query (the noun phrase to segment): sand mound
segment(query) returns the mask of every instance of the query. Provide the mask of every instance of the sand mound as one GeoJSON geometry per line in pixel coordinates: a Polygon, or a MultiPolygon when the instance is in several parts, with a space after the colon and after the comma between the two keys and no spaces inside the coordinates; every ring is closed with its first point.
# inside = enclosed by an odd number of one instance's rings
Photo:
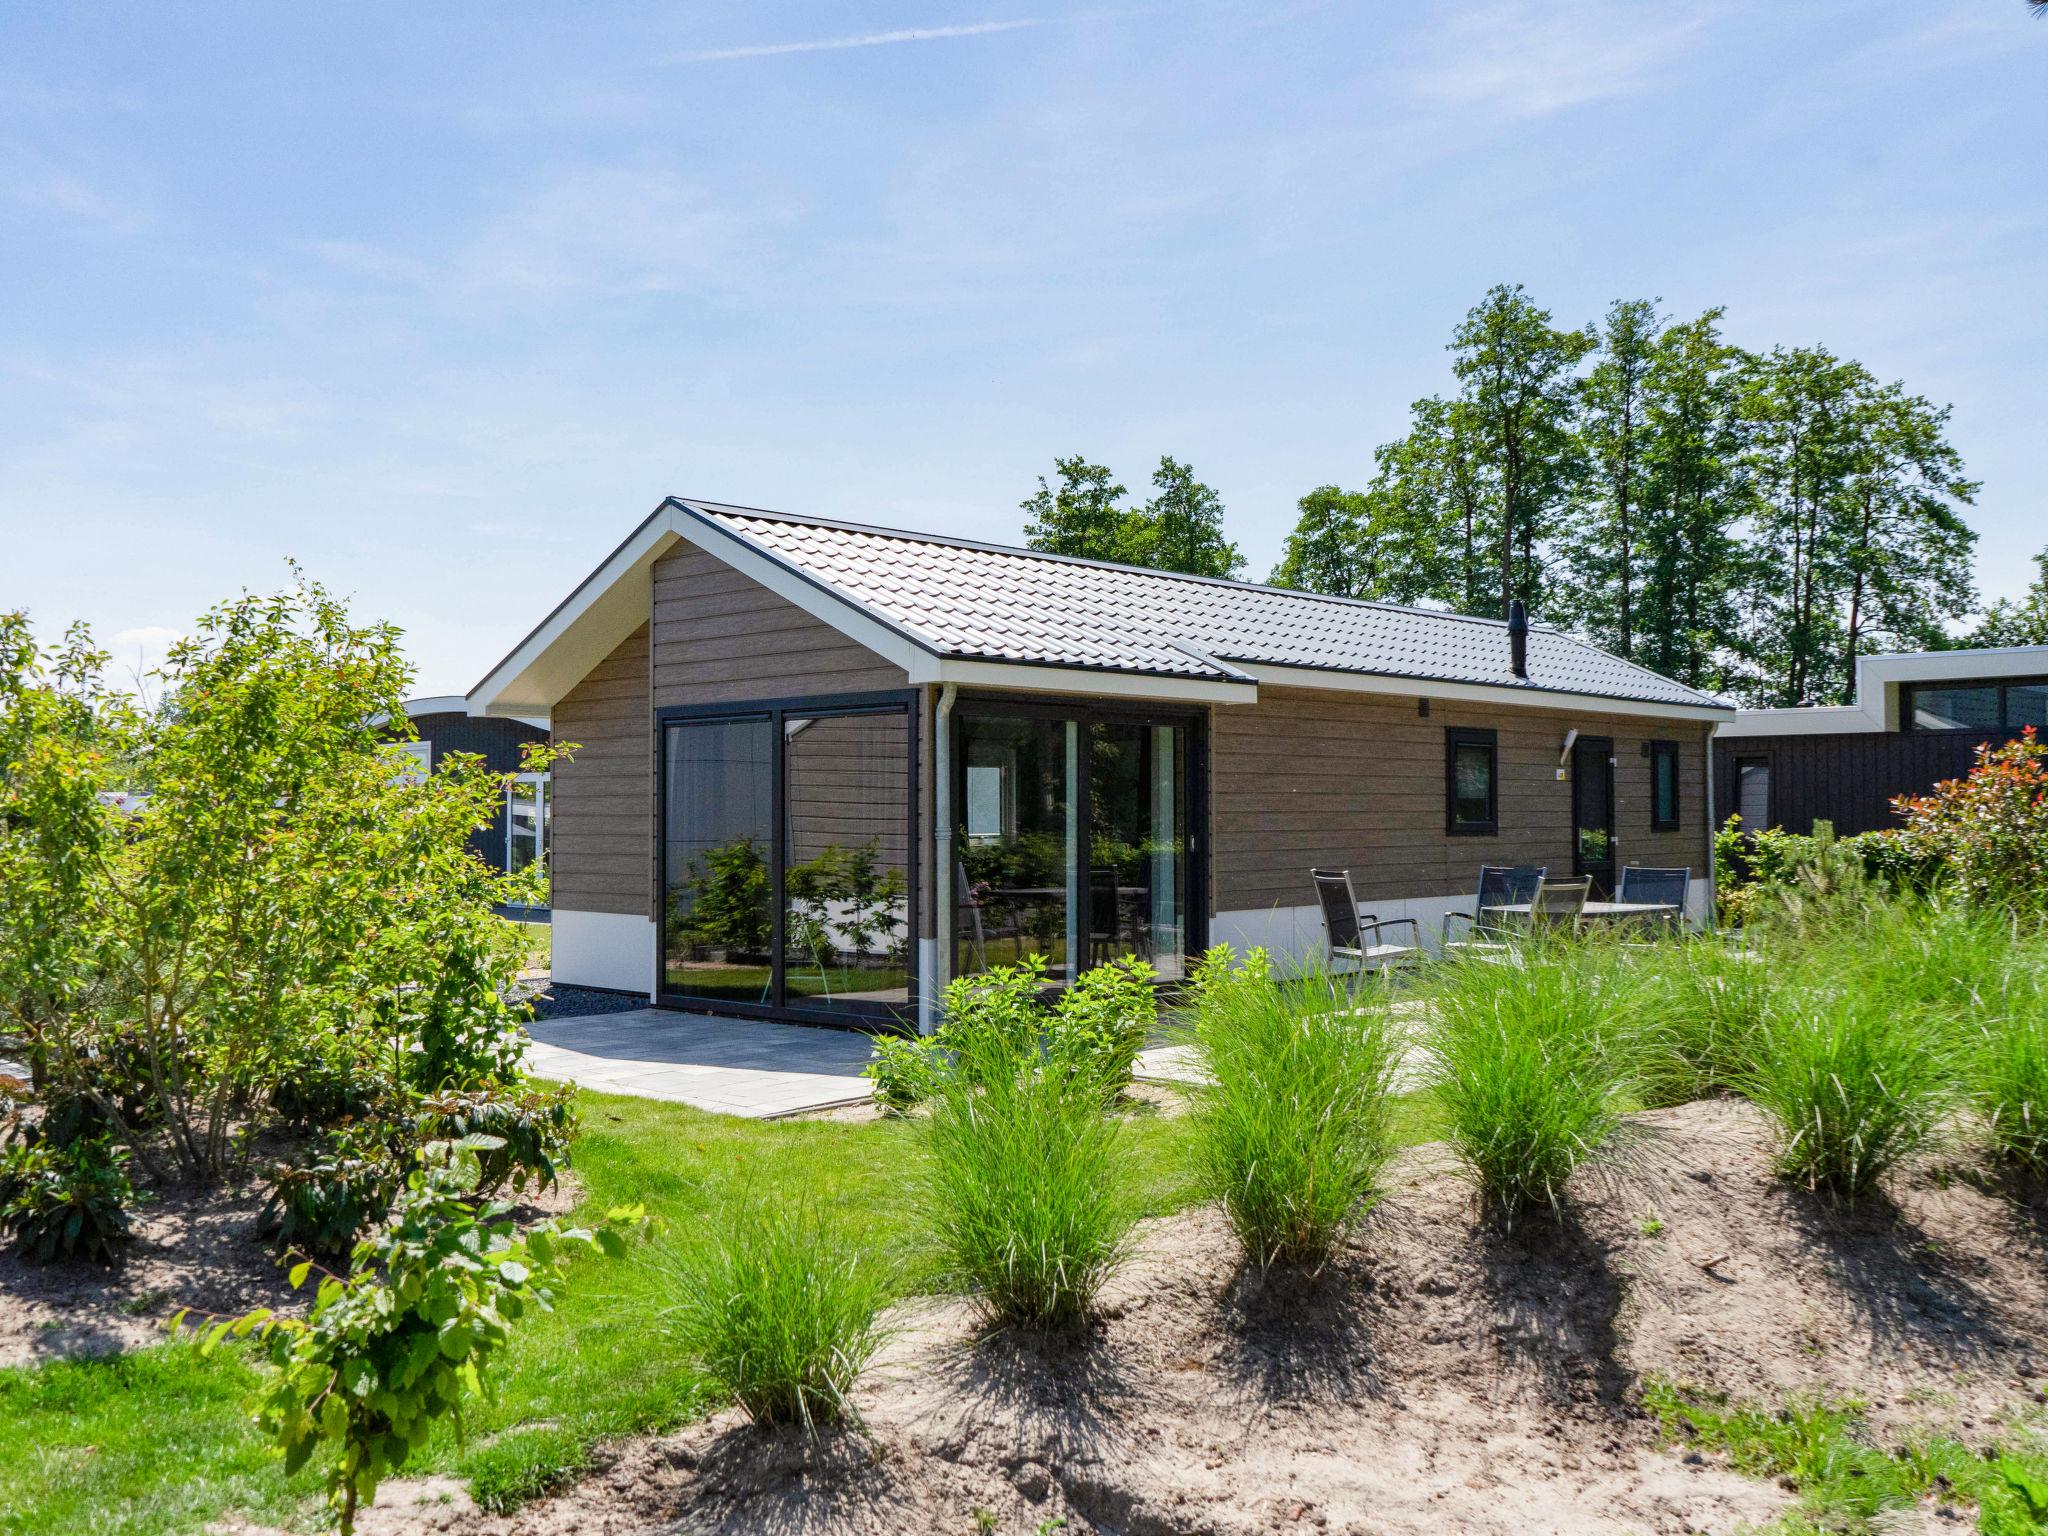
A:
{"type": "Polygon", "coordinates": [[[898,1313],[898,1336],[859,1392],[869,1437],[842,1433],[817,1446],[725,1416],[677,1435],[621,1448],[606,1470],[560,1497],[498,1522],[442,1504],[440,1517],[394,1511],[365,1530],[457,1521],[461,1529],[512,1532],[969,1532],[980,1508],[1017,1533],[1063,1517],[1070,1533],[1730,1531],[1773,1518],[1789,1494],[1659,1447],[1633,1402],[1642,1379],[1655,1372],[1757,1398],[1806,1391],[1865,1398],[1886,1430],[1923,1426],[1989,1439],[1999,1413],[2031,1399],[2048,1357],[2048,1212],[1927,1171],[1903,1182],[1891,1201],[1843,1213],[1785,1190],[1769,1177],[1765,1130],[1747,1105],[1704,1103],[1642,1117],[1636,1174],[1587,1183],[1562,1221],[1532,1220],[1507,1233],[1475,1220],[1465,1188],[1428,1148],[1403,1161],[1390,1198],[1339,1262],[1313,1283],[1242,1273],[1221,1220],[1203,1211],[1150,1226],[1091,1338],[1062,1344],[1011,1336],[979,1337],[963,1304],[923,1303],[898,1313]]]}

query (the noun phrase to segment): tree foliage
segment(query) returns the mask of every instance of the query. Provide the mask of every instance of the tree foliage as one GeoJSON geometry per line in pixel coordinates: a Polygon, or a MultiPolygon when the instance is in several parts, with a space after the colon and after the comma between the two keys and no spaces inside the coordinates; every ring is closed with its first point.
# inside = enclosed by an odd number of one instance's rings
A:
{"type": "Polygon", "coordinates": [[[1194,575],[1227,578],[1237,575],[1243,566],[1242,554],[1223,532],[1224,505],[1215,489],[1197,479],[1191,466],[1166,455],[1152,475],[1153,497],[1139,508],[1124,506],[1125,487],[1114,480],[1109,469],[1078,455],[1055,459],[1056,488],[1040,476],[1038,490],[1020,504],[1027,515],[1026,544],[1047,553],[1144,566],[1194,575]]]}

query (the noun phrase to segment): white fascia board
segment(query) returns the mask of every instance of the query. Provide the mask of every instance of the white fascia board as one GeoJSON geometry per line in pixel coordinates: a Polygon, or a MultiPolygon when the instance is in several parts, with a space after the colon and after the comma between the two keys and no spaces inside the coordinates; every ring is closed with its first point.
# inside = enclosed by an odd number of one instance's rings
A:
{"type": "Polygon", "coordinates": [[[956,684],[962,687],[1178,702],[1244,704],[1257,702],[1256,683],[1045,665],[1018,664],[927,656],[908,670],[911,683],[956,684]]]}
{"type": "Polygon", "coordinates": [[[1731,719],[1733,710],[1713,706],[1649,702],[1539,688],[1492,686],[1407,677],[1246,662],[1244,669],[1263,685],[1431,698],[1480,703],[1498,706],[1571,710],[1585,713],[1721,722],[1731,719]]]}
{"type": "Polygon", "coordinates": [[[466,696],[424,696],[406,700],[404,707],[408,717],[417,718],[425,715],[443,713],[469,714],[469,705],[466,696]]]}
{"type": "Polygon", "coordinates": [[[1880,732],[1885,729],[1884,721],[1868,713],[1859,706],[1819,706],[1815,707],[1744,710],[1722,723],[1716,735],[1730,738],[1773,737],[1880,732]]]}

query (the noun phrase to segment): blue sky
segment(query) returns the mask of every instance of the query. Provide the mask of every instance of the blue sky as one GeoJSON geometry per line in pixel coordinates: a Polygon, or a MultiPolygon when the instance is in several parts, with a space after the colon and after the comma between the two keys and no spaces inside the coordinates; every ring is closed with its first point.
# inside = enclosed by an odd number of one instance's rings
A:
{"type": "Polygon", "coordinates": [[[2040,137],[2048,32],[2017,0],[1894,3],[1164,4],[1097,9],[894,5],[13,5],[0,12],[0,605],[28,607],[45,628],[81,616],[132,655],[239,586],[277,587],[287,555],[410,633],[423,691],[463,691],[667,492],[1005,539],[1019,534],[1018,502],[1056,453],[1087,452],[1139,488],[1162,452],[1188,459],[1226,498],[1230,530],[1264,573],[1308,487],[1361,483],[1414,397],[1445,387],[1449,329],[1490,282],[1516,280],[1573,323],[1623,296],[1658,295],[1678,315],[1721,303],[1739,343],[1821,342],[1956,408],[1952,434],[1985,488],[1976,511],[1986,595],[2016,593],[2048,531],[2048,439],[2039,425],[2048,337],[2048,164],[2040,137]]]}

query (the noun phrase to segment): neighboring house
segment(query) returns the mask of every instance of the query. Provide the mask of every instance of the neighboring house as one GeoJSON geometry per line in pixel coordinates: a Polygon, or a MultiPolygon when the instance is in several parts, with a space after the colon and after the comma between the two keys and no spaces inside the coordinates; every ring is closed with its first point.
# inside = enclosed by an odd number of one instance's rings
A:
{"type": "Polygon", "coordinates": [[[548,839],[548,775],[520,773],[523,746],[549,740],[546,711],[494,718],[472,714],[463,696],[430,696],[407,700],[406,710],[418,740],[399,744],[415,760],[420,774],[435,771],[449,752],[480,754],[489,772],[519,775],[511,783],[492,823],[471,834],[471,850],[495,868],[516,871],[545,855],[548,839]]]}
{"type": "Polygon", "coordinates": [[[583,746],[555,771],[552,870],[554,977],[685,1006],[829,1021],[930,1017],[943,982],[1025,954],[1043,956],[1052,980],[1131,951],[1171,979],[1212,941],[1315,954],[1321,943],[1310,866],[1348,866],[1370,911],[1435,924],[1448,909],[1470,908],[1481,863],[1534,863],[1611,882],[1624,863],[1690,866],[1703,914],[1710,843],[1706,744],[1725,704],[1548,628],[1527,630],[1521,670],[1508,624],[674,498],[664,503],[468,696],[477,713],[550,716],[556,736],[583,746]]]}
{"type": "Polygon", "coordinates": [[[1969,774],[1979,745],[2010,741],[2028,724],[2048,732],[2048,646],[1864,656],[1858,660],[1855,704],[1743,710],[1721,726],[1714,743],[1715,803],[1721,816],[1738,811],[1749,831],[1774,826],[1804,834],[1822,819],[1846,836],[1899,824],[1890,804],[1895,795],[1927,793],[1937,782],[1969,774]]]}

